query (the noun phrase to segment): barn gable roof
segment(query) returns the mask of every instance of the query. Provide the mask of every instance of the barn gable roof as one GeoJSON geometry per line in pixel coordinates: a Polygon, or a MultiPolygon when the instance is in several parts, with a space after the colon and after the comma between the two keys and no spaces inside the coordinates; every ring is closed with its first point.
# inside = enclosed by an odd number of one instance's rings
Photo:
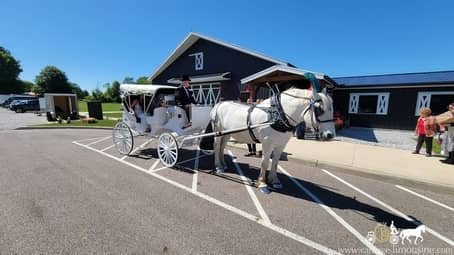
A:
{"type": "Polygon", "coordinates": [[[203,39],[222,46],[230,48],[249,55],[269,61],[276,64],[290,66],[294,66],[290,64],[290,63],[273,58],[257,52],[252,50],[247,49],[216,39],[197,33],[191,32],[177,47],[170,55],[156,70],[150,77],[149,80],[153,80],[160,74],[188,49],[195,43],[200,39],[203,39]]]}

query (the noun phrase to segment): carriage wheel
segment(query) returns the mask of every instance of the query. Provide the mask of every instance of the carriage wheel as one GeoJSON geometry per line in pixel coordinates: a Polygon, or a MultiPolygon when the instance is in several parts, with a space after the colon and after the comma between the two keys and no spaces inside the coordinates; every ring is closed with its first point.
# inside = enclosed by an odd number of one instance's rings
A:
{"type": "Polygon", "coordinates": [[[162,133],[159,138],[159,142],[157,150],[158,151],[158,155],[162,163],[167,167],[172,167],[177,163],[178,159],[178,145],[177,141],[174,136],[169,133],[162,133]]]}
{"type": "Polygon", "coordinates": [[[120,153],[124,155],[129,155],[131,152],[134,146],[133,134],[132,134],[131,130],[128,125],[123,122],[118,122],[115,126],[113,130],[113,142],[115,146],[119,152],[120,153]]]}

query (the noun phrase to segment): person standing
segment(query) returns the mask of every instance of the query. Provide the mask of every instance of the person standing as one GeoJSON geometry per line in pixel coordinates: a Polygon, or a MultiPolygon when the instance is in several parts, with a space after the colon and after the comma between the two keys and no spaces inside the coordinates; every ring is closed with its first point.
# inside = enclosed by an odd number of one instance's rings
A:
{"type": "Polygon", "coordinates": [[[434,120],[430,116],[432,111],[428,108],[422,108],[420,111],[420,116],[417,121],[417,124],[415,130],[415,134],[418,138],[416,148],[413,154],[419,154],[421,148],[424,142],[425,143],[426,149],[426,156],[430,157],[432,154],[432,147],[433,137],[436,133],[436,124],[434,120]]]}
{"type": "Polygon", "coordinates": [[[183,75],[181,81],[181,86],[177,88],[175,97],[176,101],[180,104],[186,113],[189,124],[191,115],[190,117],[191,104],[196,104],[196,103],[192,89],[191,89],[189,84],[190,80],[188,75],[183,75]]]}
{"type": "MultiPolygon", "coordinates": [[[[445,141],[446,145],[445,147],[448,153],[448,158],[444,160],[440,160],[444,163],[450,164],[454,164],[454,122],[450,122],[452,123],[446,123],[447,127],[445,133],[446,131],[445,141]]],[[[449,112],[452,114],[452,118],[454,118],[454,103],[450,103],[448,107],[449,112]]]]}

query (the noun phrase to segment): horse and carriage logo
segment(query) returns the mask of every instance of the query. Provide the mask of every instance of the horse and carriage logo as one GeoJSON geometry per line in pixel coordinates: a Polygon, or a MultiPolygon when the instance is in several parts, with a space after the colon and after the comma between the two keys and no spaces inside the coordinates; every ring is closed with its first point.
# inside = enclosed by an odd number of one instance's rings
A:
{"type": "Polygon", "coordinates": [[[369,231],[366,238],[369,242],[373,244],[377,242],[382,243],[388,242],[393,245],[397,245],[400,241],[404,245],[406,240],[411,244],[413,240],[409,237],[414,237],[413,244],[417,244],[420,239],[420,243],[424,240],[421,233],[425,233],[426,229],[425,225],[420,225],[413,229],[403,229],[399,231],[395,226],[392,220],[389,228],[384,224],[379,224],[375,227],[374,231],[369,231]]]}

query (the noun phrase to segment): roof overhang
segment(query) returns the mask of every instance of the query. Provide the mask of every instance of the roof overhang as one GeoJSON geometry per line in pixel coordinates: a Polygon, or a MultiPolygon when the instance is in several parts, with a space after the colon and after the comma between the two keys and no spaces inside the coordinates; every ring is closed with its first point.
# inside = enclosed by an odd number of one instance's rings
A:
{"type": "Polygon", "coordinates": [[[43,94],[44,98],[46,96],[77,96],[77,94],[71,93],[45,93],[43,94]]]}
{"type": "Polygon", "coordinates": [[[200,39],[203,39],[219,45],[227,47],[244,53],[250,55],[269,61],[276,64],[283,65],[289,65],[289,63],[276,59],[254,51],[250,50],[219,40],[203,35],[196,33],[191,32],[177,47],[170,55],[156,70],[150,77],[149,80],[153,80],[160,74],[197,41],[200,39]]]}
{"type": "Polygon", "coordinates": [[[313,73],[318,80],[322,81],[323,85],[327,87],[332,88],[336,86],[336,82],[326,75],[322,73],[314,72],[282,65],[275,65],[263,70],[259,72],[244,78],[241,81],[242,84],[246,84],[259,85],[264,84],[267,82],[276,82],[274,83],[294,81],[306,79],[304,74],[309,73],[313,73]]]}
{"type": "MultiPolygon", "coordinates": [[[[221,81],[230,80],[230,72],[225,72],[223,73],[219,73],[203,75],[195,76],[190,76],[191,83],[201,83],[214,82],[221,81]]],[[[181,78],[179,77],[175,77],[170,79],[167,81],[169,84],[180,84],[181,82],[181,78]]]]}

